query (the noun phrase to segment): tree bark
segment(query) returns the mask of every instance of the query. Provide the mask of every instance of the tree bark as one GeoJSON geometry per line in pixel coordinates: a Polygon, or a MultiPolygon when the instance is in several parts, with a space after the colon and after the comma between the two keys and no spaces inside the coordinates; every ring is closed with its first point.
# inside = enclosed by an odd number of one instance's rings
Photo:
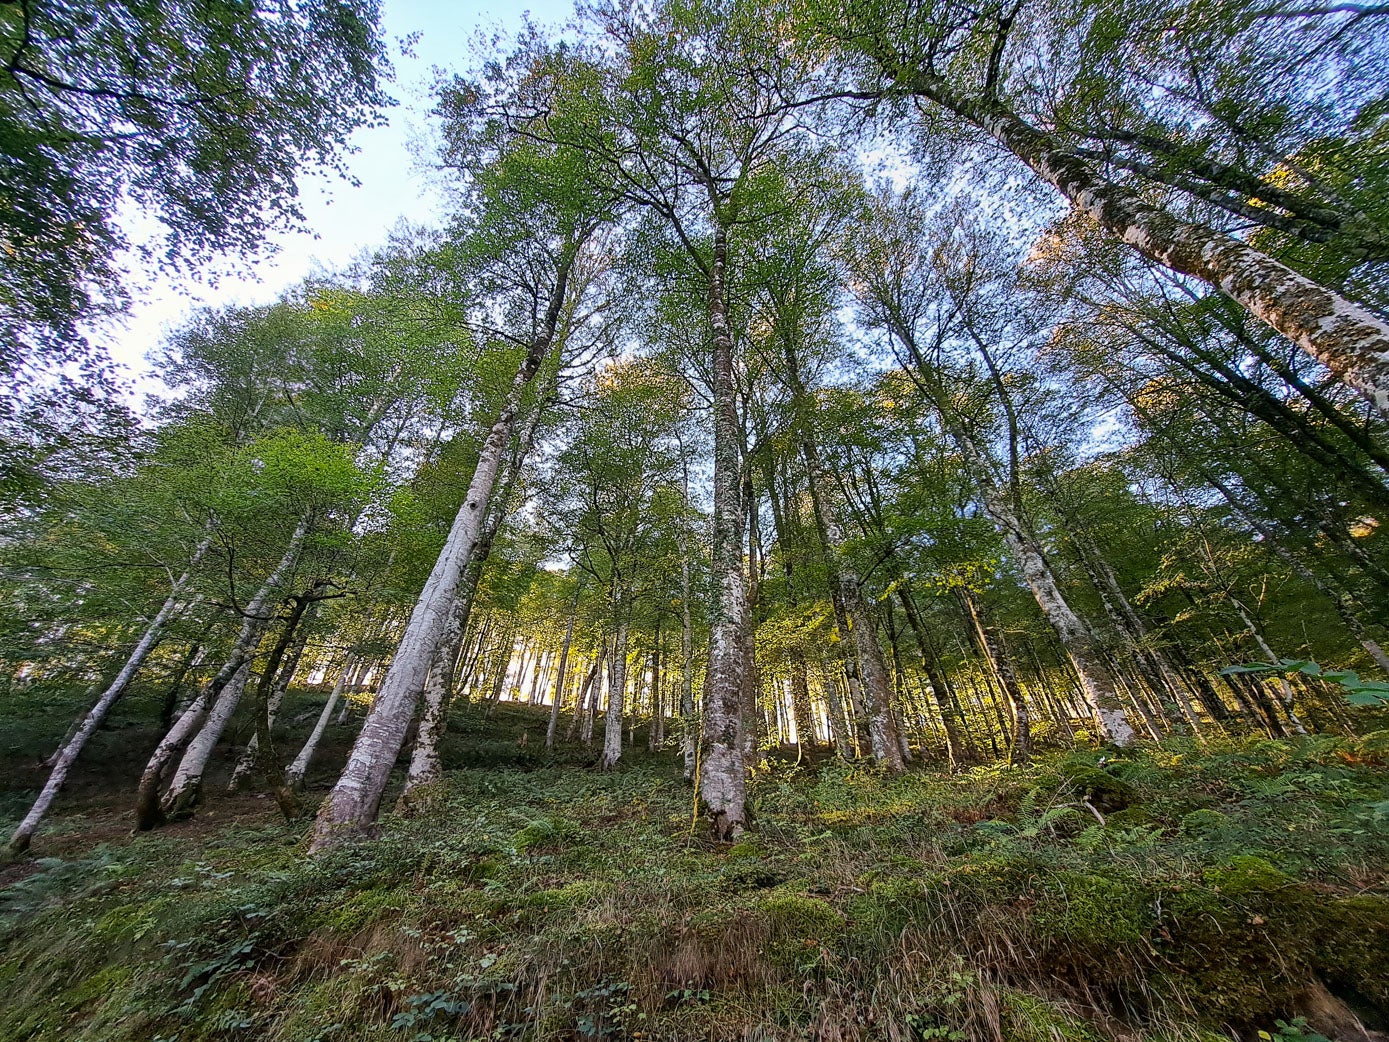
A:
{"type": "Polygon", "coordinates": [[[606,710],[603,750],[600,761],[600,769],[611,770],[617,765],[622,753],[622,732],[625,703],[628,635],[627,606],[624,599],[619,597],[617,605],[618,617],[614,647],[609,666],[609,692],[606,710]]]}
{"type": "Polygon", "coordinates": [[[184,573],[174,584],[164,603],[149,624],[118,673],[68,738],[54,759],[49,776],[36,801],[10,838],[7,849],[11,857],[20,855],[29,848],[32,838],[64,783],[73,764],[90,738],[99,728],[112,708],[124,693],[163,633],[165,627],[177,609],[179,598],[211,542],[206,537],[195,550],[184,573]]]}
{"type": "Polygon", "coordinates": [[[568,673],[569,658],[573,633],[577,617],[577,609],[582,587],[578,586],[575,592],[560,653],[555,684],[555,691],[548,724],[545,742],[546,749],[554,749],[559,718],[562,710],[563,695],[568,673]]]}
{"type": "Polygon", "coordinates": [[[1144,255],[1177,272],[1192,276],[1227,294],[1258,319],[1292,341],[1341,381],[1368,399],[1380,412],[1389,416],[1389,325],[1365,308],[1316,283],[1242,241],[1208,227],[1176,218],[1132,191],[1109,181],[1047,134],[1030,125],[997,100],[972,100],[955,93],[939,75],[902,71],[897,80],[911,92],[927,98],[982,129],[1064,195],[1079,210],[1144,255]]]}
{"type": "Polygon", "coordinates": [[[571,258],[561,262],[540,335],[534,340],[516,373],[506,400],[484,443],[466,498],[456,517],[446,543],[413,610],[400,643],[341,776],[316,820],[310,851],[319,851],[343,838],[368,832],[378,816],[381,799],[405,738],[464,568],[469,562],[483,528],[506,449],[526,391],[549,354],[565,296],[571,258]]]}
{"type": "MultiPolygon", "coordinates": [[[[231,654],[219,670],[161,740],[143,771],[137,791],[135,815],[137,831],[146,831],[158,825],[163,817],[160,788],[176,757],[192,740],[226,693],[234,708],[241,695],[240,685],[234,688],[234,695],[228,691],[243,665],[249,663],[267,620],[261,616],[272,593],[293,566],[310,526],[310,519],[306,514],[296,526],[285,553],[244,610],[243,621],[231,654]]],[[[230,714],[229,710],[223,714],[223,727],[230,714]]]]}
{"type": "Polygon", "coordinates": [[[741,743],[745,674],[748,667],[744,637],[747,624],[746,581],[743,571],[741,527],[743,513],[740,500],[741,430],[737,414],[732,334],[729,326],[726,299],[727,229],[716,219],[713,256],[708,282],[708,311],[713,331],[714,501],[712,570],[716,593],[712,607],[708,674],[706,679],[703,718],[704,749],[698,782],[700,799],[706,811],[715,840],[734,840],[745,828],[746,771],[741,743]]]}
{"type": "Polygon", "coordinates": [[[303,792],[305,775],[325,732],[333,711],[342,695],[350,674],[361,666],[355,659],[349,658],[344,664],[337,680],[317,720],[314,728],[295,759],[285,771],[286,783],[296,792],[303,792]]]}

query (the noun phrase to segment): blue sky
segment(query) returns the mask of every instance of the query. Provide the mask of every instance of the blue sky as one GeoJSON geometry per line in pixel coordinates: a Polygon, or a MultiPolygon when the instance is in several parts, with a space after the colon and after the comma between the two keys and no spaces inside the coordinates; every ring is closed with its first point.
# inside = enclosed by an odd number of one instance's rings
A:
{"type": "Polygon", "coordinates": [[[144,380],[152,375],[143,357],[198,304],[264,303],[315,270],[340,268],[362,251],[380,243],[401,217],[415,223],[434,223],[440,201],[409,145],[428,130],[429,90],[435,68],[463,68],[473,60],[475,36],[480,29],[515,29],[526,11],[540,24],[563,22],[572,12],[572,0],[539,0],[513,5],[465,0],[383,0],[383,21],[397,73],[391,92],[401,103],[388,112],[389,125],[359,132],[352,141],[359,151],[349,158],[349,167],[360,184],[355,187],[332,176],[305,176],[300,179],[300,191],[308,231],[275,236],[278,254],[249,264],[232,257],[222,259],[200,278],[169,278],[154,272],[138,290],[137,301],[126,318],[94,330],[94,339],[108,348],[114,358],[144,380]],[[401,57],[396,39],[418,32],[412,57],[401,57]],[[205,278],[214,267],[218,274],[215,287],[205,278]]]}

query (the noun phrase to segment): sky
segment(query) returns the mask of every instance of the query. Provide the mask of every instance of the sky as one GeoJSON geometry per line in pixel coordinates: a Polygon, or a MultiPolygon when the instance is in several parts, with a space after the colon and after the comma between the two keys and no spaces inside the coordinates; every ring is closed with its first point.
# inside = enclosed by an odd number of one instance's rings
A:
{"type": "MultiPolygon", "coordinates": [[[[149,391],[157,387],[157,376],[145,360],[147,354],[198,305],[263,304],[312,273],[341,268],[364,251],[381,244],[402,217],[415,224],[436,224],[442,202],[410,144],[428,133],[432,70],[464,68],[472,59],[474,36],[481,30],[518,28],[525,12],[541,24],[565,21],[572,11],[572,0],[533,0],[523,4],[469,0],[383,0],[383,25],[397,75],[389,91],[400,103],[386,113],[388,125],[359,131],[352,140],[357,152],[348,157],[348,168],[359,183],[356,187],[331,174],[302,174],[298,185],[306,219],[304,232],[275,234],[276,254],[248,262],[225,256],[208,268],[219,272],[215,286],[204,277],[170,277],[156,272],[136,282],[136,302],[127,315],[93,331],[93,337],[149,391]],[[410,57],[401,55],[397,41],[418,32],[410,57]]],[[[138,236],[138,221],[129,224],[138,236]]]]}

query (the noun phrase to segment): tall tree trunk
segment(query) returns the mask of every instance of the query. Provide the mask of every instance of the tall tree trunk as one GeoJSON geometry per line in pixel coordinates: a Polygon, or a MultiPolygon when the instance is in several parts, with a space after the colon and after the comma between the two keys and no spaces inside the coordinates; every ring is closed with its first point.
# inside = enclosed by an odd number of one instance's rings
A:
{"type": "Polygon", "coordinates": [[[143,771],[137,790],[135,815],[137,831],[150,830],[162,821],[161,787],[176,758],[194,738],[209,717],[225,699],[231,700],[231,708],[221,714],[223,727],[240,697],[245,678],[233,688],[234,679],[253,655],[267,620],[263,615],[271,595],[294,565],[310,527],[310,517],[305,515],[294,530],[285,553],[244,610],[242,625],[231,653],[218,672],[204,687],[159,743],[143,771]]]}
{"type": "MultiPolygon", "coordinates": [[[[111,682],[80,721],[53,760],[49,776],[38,797],[9,840],[8,851],[11,856],[22,854],[29,848],[33,836],[64,783],[71,767],[91,737],[99,728],[112,708],[124,693],[163,633],[165,627],[177,609],[180,597],[210,544],[210,538],[205,538],[196,548],[183,574],[173,585],[168,596],[111,682]]],[[[185,661],[184,670],[188,667],[191,656],[185,661]]]]}
{"type": "Polygon", "coordinates": [[[698,720],[693,691],[693,671],[694,667],[692,630],[690,564],[687,556],[683,556],[681,563],[681,668],[680,711],[684,760],[684,776],[687,781],[694,781],[698,756],[699,734],[698,720]]]}
{"type": "Polygon", "coordinates": [[[699,797],[708,815],[714,837],[722,842],[736,838],[745,828],[746,771],[741,743],[746,660],[746,579],[743,573],[741,527],[743,512],[740,500],[741,428],[738,421],[733,360],[733,341],[728,319],[726,297],[727,231],[722,222],[715,220],[713,260],[709,271],[707,308],[713,331],[714,497],[712,576],[716,591],[711,613],[709,662],[703,712],[704,749],[699,778],[699,797]]]}
{"type": "Polygon", "coordinates": [[[927,681],[927,687],[932,705],[941,720],[946,740],[948,758],[951,767],[959,767],[967,761],[968,755],[962,738],[959,714],[950,696],[948,683],[940,667],[938,656],[915,602],[905,588],[898,587],[897,594],[918,644],[927,681]]]}
{"type": "Polygon", "coordinates": [[[960,587],[960,597],[972,626],[977,644],[989,668],[997,679],[1012,710],[1012,718],[1010,761],[1027,762],[1031,755],[1031,721],[1026,699],[1001,635],[995,627],[984,619],[972,591],[960,587]]]}
{"type": "Polygon", "coordinates": [[[940,75],[903,70],[896,79],[909,90],[931,100],[984,130],[1097,223],[1146,256],[1175,271],[1199,279],[1228,295],[1255,317],[1288,338],[1348,386],[1365,396],[1381,413],[1389,414],[1389,326],[1372,312],[1296,272],[1243,241],[1203,225],[1181,220],[1126,188],[1109,181],[1050,136],[1025,122],[996,99],[974,100],[958,95],[940,75]]]}
{"type": "Polygon", "coordinates": [[[569,658],[573,633],[577,617],[577,608],[582,589],[581,585],[576,587],[561,648],[555,684],[555,692],[546,734],[545,745],[546,749],[554,749],[558,724],[562,709],[563,695],[568,672],[569,658]]]}
{"type": "Polygon", "coordinates": [[[412,612],[399,645],[340,778],[318,814],[310,847],[311,851],[321,850],[341,838],[368,832],[376,820],[386,785],[407,733],[464,569],[468,564],[483,529],[502,464],[524,396],[550,351],[564,301],[571,259],[562,260],[548,304],[541,335],[534,340],[517,371],[505,401],[484,442],[465,500],[455,519],[447,541],[412,612]]]}
{"type": "Polygon", "coordinates": [[[618,616],[614,646],[609,668],[609,693],[606,711],[603,750],[600,762],[600,769],[609,770],[615,767],[622,754],[622,731],[625,702],[627,662],[628,628],[627,614],[629,607],[620,592],[615,603],[618,616]]]}
{"type": "Polygon", "coordinates": [[[1135,735],[1119,696],[1114,676],[1106,664],[1089,630],[1066,601],[1039,544],[1010,507],[999,489],[985,476],[979,475],[980,490],[986,509],[999,528],[1035,599],[1074,663],[1088,704],[1104,739],[1122,747],[1132,743],[1135,735]]]}
{"type": "Polygon", "coordinates": [[[589,668],[577,694],[570,725],[566,731],[566,741],[573,741],[578,736],[586,715],[588,705],[596,697],[596,686],[601,672],[603,641],[600,639],[596,658],[589,668]]]}
{"type": "Polygon", "coordinates": [[[661,632],[660,619],[658,615],[650,663],[651,677],[651,720],[648,737],[648,749],[654,751],[664,743],[664,711],[661,686],[661,632]]]}

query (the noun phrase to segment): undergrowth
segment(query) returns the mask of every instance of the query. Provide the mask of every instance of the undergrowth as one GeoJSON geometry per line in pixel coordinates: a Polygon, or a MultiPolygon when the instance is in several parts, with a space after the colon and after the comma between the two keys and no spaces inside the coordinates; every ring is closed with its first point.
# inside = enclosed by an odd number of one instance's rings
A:
{"type": "Polygon", "coordinates": [[[1178,740],[1108,762],[1095,753],[1048,756],[1031,765],[885,776],[863,765],[775,766],[754,782],[754,830],[734,846],[711,846],[691,821],[691,794],[668,759],[649,758],[609,775],[535,762],[457,767],[420,815],[388,821],[380,838],[312,860],[303,855],[304,826],[241,823],[189,834],[174,830],[102,844],[78,857],[44,860],[0,894],[0,1040],[463,1040],[740,1039],[1210,1042],[1215,1039],[1350,1037],[1352,1013],[1382,1030],[1389,1007],[1389,772],[1389,732],[1358,739],[1232,740],[1203,748],[1178,740]]]}

